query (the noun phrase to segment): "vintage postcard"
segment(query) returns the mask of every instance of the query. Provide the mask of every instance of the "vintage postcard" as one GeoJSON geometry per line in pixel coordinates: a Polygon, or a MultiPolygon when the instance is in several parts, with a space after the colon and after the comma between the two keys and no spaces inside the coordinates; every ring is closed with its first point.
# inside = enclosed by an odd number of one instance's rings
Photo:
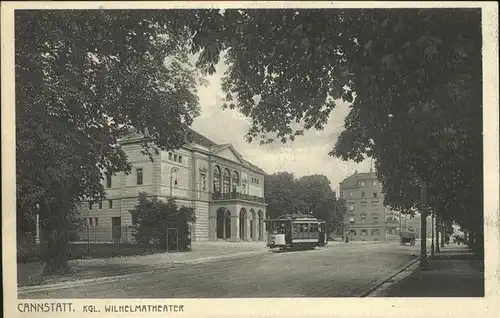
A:
{"type": "Polygon", "coordinates": [[[283,1],[49,2],[2,2],[2,195],[4,316],[9,317],[135,317],[140,316],[211,317],[496,317],[500,309],[500,267],[498,57],[498,6],[489,2],[347,2],[283,1]]]}

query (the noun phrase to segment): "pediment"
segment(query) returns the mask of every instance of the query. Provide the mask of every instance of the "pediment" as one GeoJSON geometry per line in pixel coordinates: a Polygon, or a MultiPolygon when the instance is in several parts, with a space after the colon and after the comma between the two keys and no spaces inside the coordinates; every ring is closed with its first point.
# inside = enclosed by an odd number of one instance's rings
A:
{"type": "Polygon", "coordinates": [[[238,162],[241,163],[242,161],[242,157],[231,144],[223,147],[214,151],[214,155],[215,153],[216,155],[234,162],[238,162]]]}

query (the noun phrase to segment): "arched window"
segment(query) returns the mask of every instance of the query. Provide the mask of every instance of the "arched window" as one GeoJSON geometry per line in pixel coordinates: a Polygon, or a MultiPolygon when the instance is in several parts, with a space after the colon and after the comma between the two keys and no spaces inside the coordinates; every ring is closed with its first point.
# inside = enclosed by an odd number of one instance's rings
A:
{"type": "Polygon", "coordinates": [[[223,182],[223,193],[230,193],[230,173],[228,169],[224,169],[223,182]]]}
{"type": "Polygon", "coordinates": [[[221,172],[219,167],[218,166],[214,166],[214,174],[213,189],[214,193],[220,193],[221,187],[221,172]]]}
{"type": "Polygon", "coordinates": [[[232,179],[232,192],[235,193],[239,191],[237,191],[239,184],[239,176],[238,172],[234,171],[233,170],[232,179]]]}

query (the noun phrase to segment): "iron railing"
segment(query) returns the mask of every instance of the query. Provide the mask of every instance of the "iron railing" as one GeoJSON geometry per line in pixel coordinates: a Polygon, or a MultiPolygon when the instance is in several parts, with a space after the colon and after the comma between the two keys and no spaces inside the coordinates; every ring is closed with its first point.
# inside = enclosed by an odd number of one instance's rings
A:
{"type": "Polygon", "coordinates": [[[234,192],[232,193],[213,193],[211,198],[215,201],[220,200],[244,200],[254,202],[264,203],[265,202],[264,198],[252,195],[234,192]]]}

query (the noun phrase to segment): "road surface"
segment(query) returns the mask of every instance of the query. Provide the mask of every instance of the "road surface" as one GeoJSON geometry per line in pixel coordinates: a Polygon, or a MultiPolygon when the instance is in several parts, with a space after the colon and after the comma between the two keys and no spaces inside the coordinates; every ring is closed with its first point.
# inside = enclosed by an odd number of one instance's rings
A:
{"type": "Polygon", "coordinates": [[[307,251],[277,252],[266,251],[260,254],[247,256],[243,258],[224,260],[204,264],[188,265],[171,265],[171,267],[147,274],[139,278],[93,283],[82,286],[43,291],[36,291],[20,294],[19,298],[45,299],[62,298],[218,298],[261,297],[356,297],[412,260],[418,257],[420,246],[401,246],[397,243],[359,244],[337,244],[330,245],[326,248],[307,251]]]}

